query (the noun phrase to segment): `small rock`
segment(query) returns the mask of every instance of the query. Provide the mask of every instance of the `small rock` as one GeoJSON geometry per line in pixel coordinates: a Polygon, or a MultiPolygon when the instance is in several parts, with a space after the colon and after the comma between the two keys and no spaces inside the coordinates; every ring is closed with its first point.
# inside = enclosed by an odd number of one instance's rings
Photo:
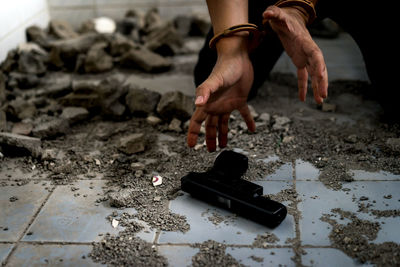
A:
{"type": "Polygon", "coordinates": [[[32,132],[33,128],[33,125],[31,123],[25,122],[18,122],[20,123],[16,123],[13,125],[12,132],[14,134],[24,135],[28,135],[32,132]]]}
{"type": "Polygon", "coordinates": [[[174,131],[179,133],[182,132],[182,129],[180,125],[181,125],[181,121],[175,118],[173,118],[168,127],[169,130],[174,131]]]}
{"type": "Polygon", "coordinates": [[[113,58],[105,52],[105,49],[108,45],[104,42],[100,42],[102,43],[97,43],[90,48],[85,58],[84,69],[86,73],[98,73],[107,71],[113,68],[113,58]]]}
{"type": "Polygon", "coordinates": [[[33,136],[41,138],[51,138],[56,136],[65,134],[69,129],[69,124],[67,120],[62,118],[57,118],[46,122],[39,123],[33,128],[32,132],[33,136]]]}
{"type": "Polygon", "coordinates": [[[125,137],[122,137],[120,140],[119,147],[118,145],[119,150],[127,154],[132,154],[144,151],[145,149],[145,141],[144,134],[140,133],[135,133],[125,137]]]}
{"type": "Polygon", "coordinates": [[[27,28],[26,27],[26,32],[27,40],[31,42],[37,43],[39,45],[44,48],[48,48],[48,37],[46,32],[42,29],[37,26],[31,26],[27,28]]]}
{"type": "Polygon", "coordinates": [[[9,201],[12,202],[14,202],[18,200],[18,197],[14,196],[10,197],[9,201]]]}
{"type": "Polygon", "coordinates": [[[321,110],[322,108],[322,111],[327,112],[335,112],[336,110],[336,105],[334,104],[332,104],[324,102],[322,104],[321,110]]]}
{"type": "Polygon", "coordinates": [[[159,124],[163,121],[160,118],[152,115],[151,115],[147,117],[146,120],[149,124],[154,126],[159,124]]]}
{"type": "Polygon", "coordinates": [[[276,131],[283,130],[287,130],[289,126],[288,125],[291,121],[288,117],[284,116],[279,116],[275,115],[273,117],[275,121],[272,127],[273,130],[278,130],[276,131]]]}
{"type": "Polygon", "coordinates": [[[6,114],[3,110],[0,110],[0,132],[4,131],[7,127],[6,114]]]}
{"type": "Polygon", "coordinates": [[[131,167],[133,171],[142,170],[146,169],[145,168],[145,165],[143,163],[137,162],[133,162],[135,163],[131,163],[131,167]]]}
{"type": "Polygon", "coordinates": [[[361,196],[359,199],[360,201],[364,201],[369,200],[369,198],[365,196],[361,196]]]}
{"type": "Polygon", "coordinates": [[[88,117],[89,113],[87,109],[80,107],[68,107],[64,108],[60,117],[67,120],[70,124],[73,124],[80,121],[84,120],[88,117]]]}
{"type": "Polygon", "coordinates": [[[61,39],[67,39],[74,38],[79,36],[73,29],[69,23],[65,21],[59,20],[51,20],[49,24],[49,31],[57,37],[61,39]]]}
{"type": "Polygon", "coordinates": [[[271,120],[271,117],[269,113],[261,113],[259,117],[258,116],[258,120],[267,123],[265,124],[269,124],[271,120]]]}
{"type": "Polygon", "coordinates": [[[151,32],[150,34],[145,37],[145,47],[154,52],[164,56],[173,56],[179,52],[183,45],[183,40],[174,27],[171,23],[167,23],[162,26],[158,27],[151,32]]]}
{"type": "Polygon", "coordinates": [[[285,136],[282,141],[282,143],[286,144],[292,142],[293,141],[295,137],[293,136],[285,136]]]}
{"type": "Polygon", "coordinates": [[[133,189],[129,188],[125,188],[116,192],[112,192],[108,194],[108,198],[110,202],[110,206],[118,208],[125,207],[127,206],[132,199],[132,197],[133,189]]]}
{"type": "Polygon", "coordinates": [[[189,97],[178,91],[168,92],[163,94],[157,106],[157,111],[164,120],[170,120],[174,117],[182,121],[185,121],[190,118],[192,114],[194,109],[194,105],[193,100],[189,97]]]}
{"type": "Polygon", "coordinates": [[[400,152],[400,138],[388,138],[386,141],[386,146],[394,152],[400,152]]]}
{"type": "Polygon", "coordinates": [[[126,67],[136,67],[146,72],[159,72],[167,70],[172,66],[171,62],[167,59],[153,52],[146,48],[142,48],[136,49],[131,49],[121,57],[121,64],[126,67]]]}
{"type": "Polygon", "coordinates": [[[357,139],[357,135],[353,134],[348,136],[344,139],[345,142],[352,143],[356,143],[358,138],[357,139]]]}
{"type": "Polygon", "coordinates": [[[152,91],[145,89],[130,88],[127,95],[126,94],[125,102],[129,109],[132,114],[138,113],[139,114],[146,114],[146,115],[155,111],[158,103],[161,97],[161,95],[157,92],[152,91]]]}

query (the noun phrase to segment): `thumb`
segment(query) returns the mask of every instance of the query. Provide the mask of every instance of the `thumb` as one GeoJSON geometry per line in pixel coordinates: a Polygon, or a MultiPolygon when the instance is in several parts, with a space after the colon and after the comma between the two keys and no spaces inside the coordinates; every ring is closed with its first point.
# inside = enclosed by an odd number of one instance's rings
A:
{"type": "Polygon", "coordinates": [[[196,106],[202,106],[207,103],[208,100],[211,94],[215,92],[220,88],[222,87],[223,83],[222,79],[220,78],[216,75],[212,73],[204,82],[197,87],[196,92],[196,98],[195,102],[196,106]]]}

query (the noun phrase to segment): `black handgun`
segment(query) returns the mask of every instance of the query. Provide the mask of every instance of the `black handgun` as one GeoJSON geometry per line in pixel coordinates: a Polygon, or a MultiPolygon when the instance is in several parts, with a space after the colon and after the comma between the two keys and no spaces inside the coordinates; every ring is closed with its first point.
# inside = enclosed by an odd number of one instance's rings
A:
{"type": "Polygon", "coordinates": [[[194,197],[215,205],[229,210],[239,215],[267,226],[273,228],[279,225],[285,219],[287,212],[286,207],[282,204],[262,196],[264,187],[240,178],[247,171],[248,165],[248,158],[244,155],[233,151],[225,150],[219,154],[214,163],[214,165],[209,171],[202,173],[192,172],[181,178],[181,189],[194,197]]]}

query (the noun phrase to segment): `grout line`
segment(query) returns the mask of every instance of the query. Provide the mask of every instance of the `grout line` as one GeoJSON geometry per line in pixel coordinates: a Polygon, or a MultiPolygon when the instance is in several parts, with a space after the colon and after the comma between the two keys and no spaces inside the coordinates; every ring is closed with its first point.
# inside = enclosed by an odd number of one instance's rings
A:
{"type": "Polygon", "coordinates": [[[23,244],[41,245],[93,245],[93,242],[80,242],[62,241],[21,241],[18,243],[23,244]]]}
{"type": "Polygon", "coordinates": [[[302,265],[301,240],[301,234],[299,226],[299,222],[301,214],[298,208],[298,204],[299,202],[298,197],[299,197],[296,186],[297,181],[296,172],[296,162],[294,159],[292,162],[293,188],[293,190],[294,190],[297,196],[294,202],[294,208],[298,216],[294,216],[295,226],[295,238],[296,242],[294,242],[292,248],[295,255],[294,256],[294,260],[293,260],[296,265],[302,265]],[[295,261],[296,257],[298,260],[298,262],[295,261]]]}
{"type": "Polygon", "coordinates": [[[7,264],[10,258],[14,253],[18,247],[19,244],[22,239],[25,235],[28,230],[33,223],[44,206],[47,202],[54,191],[56,189],[57,185],[55,185],[45,199],[38,209],[34,214],[20,236],[12,249],[5,259],[4,261],[4,265],[8,265],[7,264]]]}

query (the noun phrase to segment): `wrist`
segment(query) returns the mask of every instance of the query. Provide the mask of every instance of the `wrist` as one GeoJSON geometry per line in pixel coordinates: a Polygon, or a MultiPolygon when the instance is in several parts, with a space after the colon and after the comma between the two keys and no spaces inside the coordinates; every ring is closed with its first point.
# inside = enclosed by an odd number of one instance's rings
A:
{"type": "Polygon", "coordinates": [[[242,54],[246,54],[247,56],[248,50],[248,38],[249,34],[246,32],[239,32],[234,35],[220,39],[216,44],[215,47],[217,51],[218,56],[233,55],[242,54]]]}

